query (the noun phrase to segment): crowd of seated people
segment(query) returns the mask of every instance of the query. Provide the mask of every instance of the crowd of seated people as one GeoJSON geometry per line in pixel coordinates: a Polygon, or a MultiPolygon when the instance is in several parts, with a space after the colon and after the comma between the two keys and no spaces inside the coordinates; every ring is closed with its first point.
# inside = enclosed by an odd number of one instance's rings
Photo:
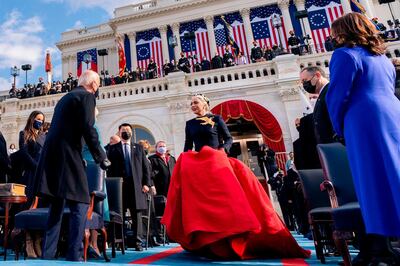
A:
{"type": "Polygon", "coordinates": [[[37,84],[25,84],[23,88],[17,88],[13,85],[9,92],[9,98],[17,98],[22,99],[54,94],[61,93],[69,92],[70,91],[77,86],[77,79],[73,77],[72,73],[69,73],[67,80],[62,81],[55,81],[50,84],[44,82],[41,76],[37,84]]]}

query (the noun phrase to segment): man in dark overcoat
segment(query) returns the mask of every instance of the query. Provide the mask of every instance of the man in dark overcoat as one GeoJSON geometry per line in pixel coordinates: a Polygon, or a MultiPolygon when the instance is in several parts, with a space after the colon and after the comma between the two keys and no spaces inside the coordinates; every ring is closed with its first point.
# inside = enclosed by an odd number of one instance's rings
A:
{"type": "Polygon", "coordinates": [[[74,261],[81,261],[81,249],[90,197],[87,178],[84,163],[82,157],[82,139],[86,143],[95,161],[105,170],[110,164],[100,144],[98,133],[94,127],[95,117],[96,94],[100,84],[100,79],[97,73],[87,69],[79,78],[79,86],[60,99],[55,108],[51,128],[48,133],[41,155],[37,172],[37,178],[41,180],[39,187],[39,193],[48,198],[50,202],[48,222],[44,240],[42,259],[53,259],[56,253],[64,207],[67,202],[70,212],[67,260],[74,261]]]}
{"type": "Polygon", "coordinates": [[[141,251],[143,250],[140,244],[138,237],[142,236],[142,223],[141,212],[147,209],[146,194],[148,192],[151,185],[150,174],[150,165],[142,146],[132,141],[132,126],[127,123],[119,125],[119,134],[121,138],[120,142],[109,147],[107,153],[108,157],[111,161],[111,165],[107,172],[109,177],[123,177],[123,205],[124,210],[129,209],[132,218],[134,233],[133,238],[135,242],[135,251],[141,251]]]}
{"type": "Polygon", "coordinates": [[[300,73],[300,79],[303,85],[303,87],[308,93],[313,94],[317,94],[318,96],[314,109],[313,114],[313,119],[315,139],[317,144],[322,144],[331,143],[335,142],[334,136],[335,134],[329,115],[327,108],[325,97],[329,87],[329,80],[328,80],[324,70],[317,66],[312,66],[303,69],[300,73]]]}
{"type": "Polygon", "coordinates": [[[173,169],[176,163],[175,158],[167,152],[166,142],[162,141],[158,141],[156,145],[156,153],[148,157],[151,163],[152,177],[157,194],[167,197],[170,180],[172,175],[173,169]]]}

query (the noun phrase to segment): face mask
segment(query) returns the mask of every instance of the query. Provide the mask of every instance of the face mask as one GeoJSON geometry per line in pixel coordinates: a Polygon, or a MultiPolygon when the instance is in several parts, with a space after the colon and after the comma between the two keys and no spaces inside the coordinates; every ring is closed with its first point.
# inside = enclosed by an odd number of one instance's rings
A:
{"type": "Polygon", "coordinates": [[[33,128],[34,128],[38,130],[42,127],[43,123],[42,121],[36,120],[35,120],[33,124],[33,128]]]}
{"type": "Polygon", "coordinates": [[[316,85],[312,85],[311,81],[312,79],[308,81],[304,81],[302,85],[303,85],[304,90],[309,93],[315,94],[316,92],[316,85]]]}
{"type": "Polygon", "coordinates": [[[334,48],[334,49],[342,47],[343,45],[338,43],[336,39],[332,39],[332,41],[331,41],[334,48]]]}
{"type": "Polygon", "coordinates": [[[131,133],[129,132],[122,132],[121,135],[122,139],[126,140],[126,141],[130,139],[131,137],[131,133]]]}
{"type": "Polygon", "coordinates": [[[167,148],[165,147],[158,147],[157,150],[157,152],[161,154],[165,154],[167,150],[167,148]]]}

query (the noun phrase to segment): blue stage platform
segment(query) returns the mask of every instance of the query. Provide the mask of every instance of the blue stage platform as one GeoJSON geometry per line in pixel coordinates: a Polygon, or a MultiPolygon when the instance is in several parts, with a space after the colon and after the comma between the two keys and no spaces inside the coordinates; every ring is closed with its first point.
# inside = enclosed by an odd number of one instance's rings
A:
{"type": "MultiPolygon", "coordinates": [[[[289,266],[322,265],[316,257],[313,242],[298,235],[294,234],[294,236],[300,245],[304,248],[312,250],[312,256],[308,259],[267,259],[257,260],[235,261],[217,261],[199,257],[185,251],[177,244],[172,244],[155,248],[151,248],[142,252],[136,252],[129,249],[124,256],[119,252],[117,252],[117,257],[111,260],[111,262],[107,263],[103,260],[90,260],[82,265],[95,266],[106,265],[111,266],[124,264],[143,265],[168,265],[172,266],[177,265],[198,266],[203,265],[228,266],[228,265],[241,266],[247,266],[251,265],[258,266],[289,266]]],[[[0,266],[13,265],[46,266],[58,265],[62,266],[81,264],[83,263],[67,262],[63,260],[59,260],[49,261],[34,259],[15,261],[13,255],[9,254],[8,258],[9,260],[5,262],[0,262],[0,266]]],[[[327,261],[325,265],[338,265],[338,262],[342,259],[339,257],[327,257],[327,261]]]]}

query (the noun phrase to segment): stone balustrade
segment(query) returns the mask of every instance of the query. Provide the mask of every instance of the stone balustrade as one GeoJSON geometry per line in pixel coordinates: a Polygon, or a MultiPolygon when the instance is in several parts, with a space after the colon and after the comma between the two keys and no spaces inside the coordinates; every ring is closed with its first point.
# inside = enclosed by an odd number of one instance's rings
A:
{"type": "Polygon", "coordinates": [[[272,61],[267,62],[263,62],[252,64],[230,67],[201,72],[193,73],[187,75],[187,85],[193,89],[191,90],[205,90],[206,87],[212,87],[212,90],[222,89],[228,87],[232,87],[233,82],[237,86],[247,85],[245,86],[253,85],[265,80],[274,81],[277,77],[277,71],[275,63],[272,61]]]}

